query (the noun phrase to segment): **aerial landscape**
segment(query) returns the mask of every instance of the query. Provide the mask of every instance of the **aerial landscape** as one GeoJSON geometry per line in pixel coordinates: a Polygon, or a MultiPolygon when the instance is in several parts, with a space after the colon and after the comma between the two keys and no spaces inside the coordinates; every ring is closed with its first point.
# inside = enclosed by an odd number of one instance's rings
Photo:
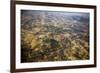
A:
{"type": "Polygon", "coordinates": [[[55,11],[37,10],[21,10],[21,35],[21,61],[22,63],[33,62],[41,62],[58,61],[66,61],[83,60],[88,60],[89,58],[89,23],[89,13],[79,12],[75,12],[59,11],[55,11]]]}

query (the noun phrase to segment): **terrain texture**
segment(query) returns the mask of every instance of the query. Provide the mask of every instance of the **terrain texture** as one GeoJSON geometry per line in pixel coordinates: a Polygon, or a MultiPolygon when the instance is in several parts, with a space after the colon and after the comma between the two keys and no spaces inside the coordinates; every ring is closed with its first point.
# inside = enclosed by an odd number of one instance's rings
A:
{"type": "Polygon", "coordinates": [[[44,11],[26,10],[21,10],[21,62],[38,62],[55,61],[64,61],[81,60],[85,60],[89,59],[89,14],[87,13],[64,12],[50,11],[44,11]]]}

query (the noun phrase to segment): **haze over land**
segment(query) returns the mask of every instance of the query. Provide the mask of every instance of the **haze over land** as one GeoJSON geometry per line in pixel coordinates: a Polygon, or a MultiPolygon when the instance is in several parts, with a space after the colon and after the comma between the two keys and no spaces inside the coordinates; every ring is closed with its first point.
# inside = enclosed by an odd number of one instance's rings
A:
{"type": "Polygon", "coordinates": [[[30,10],[21,10],[21,62],[37,62],[54,61],[63,61],[80,60],[85,60],[89,59],[89,13],[82,13],[68,12],[64,12],[48,11],[30,10]]]}

